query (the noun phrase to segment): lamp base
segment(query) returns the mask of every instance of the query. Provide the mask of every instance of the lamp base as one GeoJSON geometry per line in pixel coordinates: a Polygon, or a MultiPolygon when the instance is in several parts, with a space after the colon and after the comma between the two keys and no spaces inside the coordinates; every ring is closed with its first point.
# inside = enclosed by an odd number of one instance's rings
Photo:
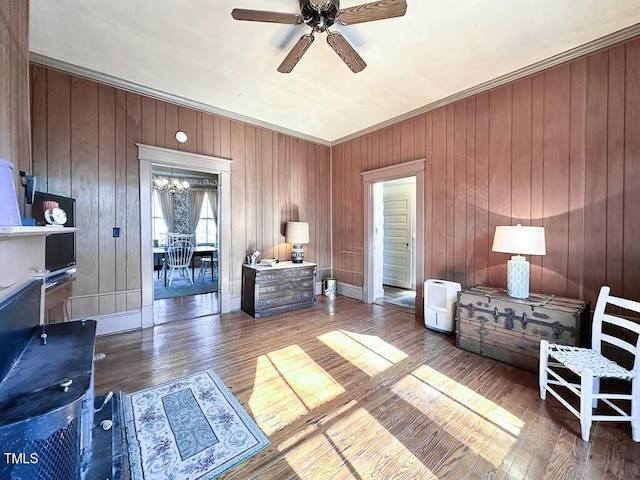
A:
{"type": "Polygon", "coordinates": [[[292,250],[291,255],[291,259],[292,263],[297,263],[295,264],[303,263],[304,261],[304,255],[303,246],[300,244],[294,244],[292,250]]]}
{"type": "Polygon", "coordinates": [[[508,295],[514,298],[525,299],[529,297],[530,264],[523,256],[513,256],[512,259],[507,262],[507,291],[508,295]]]}

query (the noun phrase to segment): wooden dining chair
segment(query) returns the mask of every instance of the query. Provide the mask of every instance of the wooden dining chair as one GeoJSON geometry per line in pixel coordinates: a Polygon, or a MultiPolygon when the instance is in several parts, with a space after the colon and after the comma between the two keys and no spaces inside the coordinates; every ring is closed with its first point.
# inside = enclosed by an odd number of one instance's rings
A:
{"type": "Polygon", "coordinates": [[[169,245],[166,254],[166,267],[169,271],[169,288],[172,285],[173,275],[175,271],[182,273],[188,278],[189,282],[193,285],[192,277],[189,274],[189,270],[194,248],[192,242],[185,240],[176,240],[169,245]]]}

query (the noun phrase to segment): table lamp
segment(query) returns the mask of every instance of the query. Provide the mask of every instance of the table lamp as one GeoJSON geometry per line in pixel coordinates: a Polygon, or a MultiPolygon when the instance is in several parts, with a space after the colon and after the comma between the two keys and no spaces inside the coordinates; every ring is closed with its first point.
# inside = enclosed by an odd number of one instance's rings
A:
{"type": "Polygon", "coordinates": [[[309,243],[309,225],[305,222],[286,222],[286,228],[285,241],[294,245],[291,254],[291,259],[292,263],[303,263],[304,259],[303,244],[309,243]]]}
{"type": "Polygon", "coordinates": [[[544,227],[518,225],[516,226],[496,226],[492,251],[497,252],[514,254],[507,263],[507,287],[508,295],[514,298],[527,299],[529,295],[530,264],[523,255],[546,255],[544,227]]]}

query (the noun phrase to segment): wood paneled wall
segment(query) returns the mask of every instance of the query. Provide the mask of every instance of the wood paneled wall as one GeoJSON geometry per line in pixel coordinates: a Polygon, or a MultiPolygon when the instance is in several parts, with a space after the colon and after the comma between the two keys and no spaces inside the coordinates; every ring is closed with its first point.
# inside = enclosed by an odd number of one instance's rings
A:
{"type": "Polygon", "coordinates": [[[13,163],[14,182],[21,212],[23,205],[22,199],[24,192],[20,186],[19,171],[31,172],[29,107],[28,58],[28,47],[29,0],[0,0],[0,158],[4,159],[13,163]]]}
{"type": "Polygon", "coordinates": [[[614,294],[640,300],[640,100],[640,39],[636,39],[487,92],[438,109],[338,145],[333,150],[334,172],[333,259],[336,278],[352,285],[363,285],[363,200],[361,172],[422,158],[427,158],[425,221],[425,277],[458,281],[465,287],[477,284],[506,287],[506,255],[490,252],[495,226],[521,223],[545,226],[547,249],[545,257],[531,257],[531,291],[582,298],[594,303],[601,285],[610,285],[614,294]]]}
{"type": "Polygon", "coordinates": [[[232,225],[231,294],[241,294],[241,266],[247,254],[257,249],[266,257],[290,258],[290,246],[284,242],[284,223],[289,220],[309,221],[311,241],[305,248],[305,259],[317,263],[321,278],[330,276],[330,232],[329,228],[330,162],[329,148],[257,127],[146,97],[39,66],[31,65],[33,161],[40,189],[77,198],[78,244],[78,270],[73,296],[89,295],[83,302],[75,302],[73,317],[111,313],[140,308],[141,271],[140,262],[139,176],[136,142],[233,160],[230,186],[232,201],[232,225]],[[180,145],[174,138],[177,130],[186,131],[189,141],[180,145]],[[121,227],[121,238],[113,238],[111,229],[116,226],[121,227]],[[91,298],[91,295],[125,291],[121,294],[91,298]]]}

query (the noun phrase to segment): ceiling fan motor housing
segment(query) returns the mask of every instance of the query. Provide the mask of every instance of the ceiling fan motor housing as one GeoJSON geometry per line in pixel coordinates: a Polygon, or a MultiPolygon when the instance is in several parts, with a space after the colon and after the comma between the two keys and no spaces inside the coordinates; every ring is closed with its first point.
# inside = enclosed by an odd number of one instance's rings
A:
{"type": "Polygon", "coordinates": [[[300,0],[300,4],[301,16],[305,24],[313,28],[317,32],[324,32],[328,27],[332,26],[335,22],[339,12],[339,0],[328,0],[326,4],[321,7],[315,4],[310,0],[300,0]]]}

